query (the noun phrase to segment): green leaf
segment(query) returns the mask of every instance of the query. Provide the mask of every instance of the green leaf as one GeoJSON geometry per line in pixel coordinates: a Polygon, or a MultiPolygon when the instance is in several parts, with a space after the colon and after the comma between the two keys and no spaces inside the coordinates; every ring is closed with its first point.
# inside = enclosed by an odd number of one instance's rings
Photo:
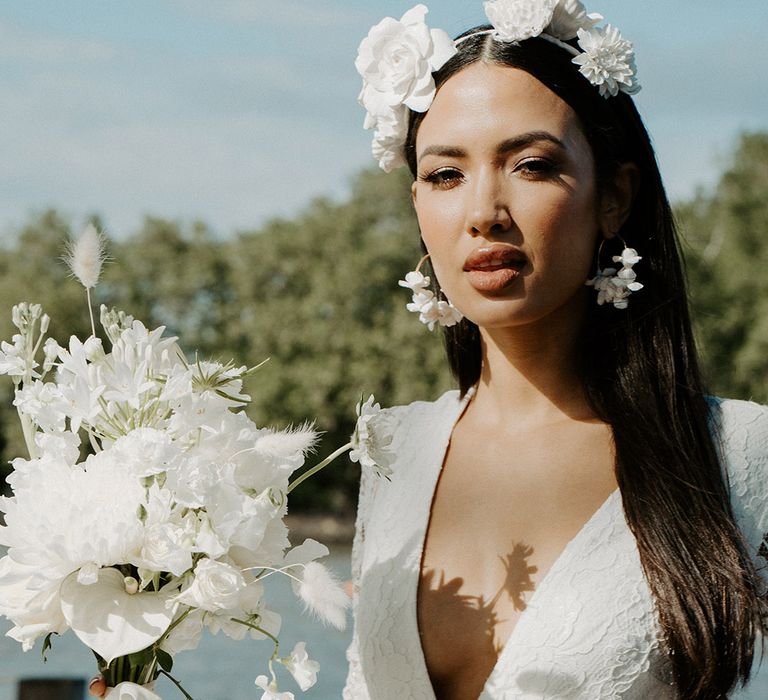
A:
{"type": "Polygon", "coordinates": [[[167,652],[159,648],[155,648],[155,655],[158,663],[161,669],[169,674],[171,672],[173,665],[173,659],[171,655],[167,652]]]}
{"type": "Polygon", "coordinates": [[[55,634],[58,636],[56,632],[50,632],[45,638],[42,647],[42,658],[44,663],[47,663],[47,653],[52,647],[52,642],[51,640],[53,635],[55,634]]]}
{"type": "Polygon", "coordinates": [[[152,661],[153,653],[151,647],[132,653],[127,656],[129,664],[132,668],[141,668],[146,666],[152,661]]]}

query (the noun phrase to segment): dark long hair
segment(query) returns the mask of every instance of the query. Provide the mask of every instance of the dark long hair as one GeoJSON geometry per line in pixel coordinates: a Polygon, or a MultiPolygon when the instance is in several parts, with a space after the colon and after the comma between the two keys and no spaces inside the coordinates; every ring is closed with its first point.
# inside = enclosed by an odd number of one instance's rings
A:
{"type": "MultiPolygon", "coordinates": [[[[673,218],[647,131],[631,98],[623,93],[606,100],[576,69],[568,52],[542,39],[530,39],[517,44],[499,42],[477,32],[488,27],[467,31],[457,54],[434,76],[438,88],[457,72],[478,61],[515,67],[531,74],[569,104],[579,118],[594,155],[599,188],[610,182],[620,163],[635,163],[640,173],[640,183],[630,215],[621,230],[621,237],[644,257],[636,269],[646,288],[633,296],[627,310],[591,304],[579,340],[579,366],[590,404],[597,416],[611,426],[616,450],[616,474],[627,522],[635,537],[644,572],[654,599],[679,698],[684,700],[722,698],[738,683],[749,679],[758,631],[765,631],[765,601],[760,598],[757,574],[736,525],[710,425],[712,419],[701,375],[690,321],[685,281],[673,218]]],[[[480,379],[481,349],[478,327],[465,318],[459,325],[445,329],[448,360],[463,394],[480,379]]],[[[411,113],[406,153],[410,169],[416,174],[415,139],[423,114],[411,113]]]]}

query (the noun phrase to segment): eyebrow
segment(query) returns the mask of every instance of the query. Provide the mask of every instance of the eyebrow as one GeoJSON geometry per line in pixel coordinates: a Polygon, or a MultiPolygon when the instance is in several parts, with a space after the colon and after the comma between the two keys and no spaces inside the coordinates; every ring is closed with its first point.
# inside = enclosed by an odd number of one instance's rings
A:
{"type": "MultiPolygon", "coordinates": [[[[500,155],[519,150],[541,141],[547,141],[556,145],[561,148],[566,149],[565,144],[559,139],[549,132],[545,131],[531,131],[511,138],[502,142],[497,146],[496,151],[500,155]]],[[[444,157],[448,157],[463,158],[467,156],[467,152],[463,149],[455,146],[437,145],[432,145],[425,148],[419,156],[419,160],[429,155],[436,155],[444,157]]]]}

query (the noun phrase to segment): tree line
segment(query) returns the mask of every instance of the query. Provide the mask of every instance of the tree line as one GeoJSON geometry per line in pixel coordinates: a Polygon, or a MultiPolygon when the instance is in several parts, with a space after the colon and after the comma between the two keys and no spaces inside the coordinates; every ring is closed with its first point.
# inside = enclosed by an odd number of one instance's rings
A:
{"type": "MultiPolygon", "coordinates": [[[[433,399],[452,386],[438,332],[431,334],[403,309],[410,295],[396,284],[421,256],[416,219],[411,207],[408,174],[388,175],[369,169],[358,176],[346,201],[315,200],[293,218],[272,220],[261,228],[219,240],[203,222],[184,223],[148,217],[139,231],[128,239],[109,241],[110,262],[94,295],[95,303],[119,307],[152,327],[164,325],[190,355],[254,365],[269,357],[269,362],[248,381],[247,389],[254,399],[249,411],[258,424],[280,426],[314,419],[323,436],[318,458],[346,442],[354,425],[354,406],[363,394],[373,393],[384,406],[433,399]]],[[[768,402],[768,244],[768,133],[743,133],[717,186],[676,207],[689,274],[694,317],[707,374],[714,393],[768,402]]],[[[70,233],[70,223],[54,210],[33,216],[0,251],[0,339],[11,339],[10,306],[22,300],[41,303],[52,318],[51,333],[63,345],[71,333],[85,338],[90,332],[83,291],[61,263],[64,242],[70,233]]],[[[358,466],[342,459],[291,498],[296,509],[353,512],[358,466]]],[[[12,383],[4,377],[0,385],[0,442],[3,476],[12,457],[25,454],[12,403],[12,383]]]]}

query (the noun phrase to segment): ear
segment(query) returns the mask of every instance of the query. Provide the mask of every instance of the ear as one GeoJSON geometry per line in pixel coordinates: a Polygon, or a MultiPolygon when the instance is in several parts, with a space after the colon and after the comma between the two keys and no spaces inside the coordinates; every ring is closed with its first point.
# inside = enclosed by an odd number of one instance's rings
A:
{"type": "Polygon", "coordinates": [[[414,207],[415,208],[417,204],[417,182],[418,181],[414,180],[411,186],[411,195],[412,203],[414,207]]]}
{"type": "Polygon", "coordinates": [[[612,182],[606,185],[600,199],[600,224],[604,237],[608,239],[615,237],[627,219],[631,210],[640,180],[639,171],[635,163],[622,163],[618,168],[612,182]]]}

